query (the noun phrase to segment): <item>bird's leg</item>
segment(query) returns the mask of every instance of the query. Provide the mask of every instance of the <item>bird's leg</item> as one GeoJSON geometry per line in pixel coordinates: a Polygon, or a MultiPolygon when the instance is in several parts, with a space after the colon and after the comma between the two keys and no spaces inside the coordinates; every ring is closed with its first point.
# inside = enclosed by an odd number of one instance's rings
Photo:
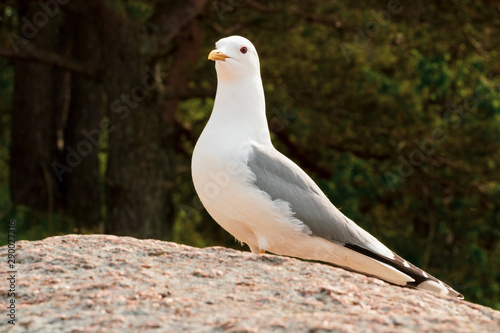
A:
{"type": "Polygon", "coordinates": [[[259,248],[254,246],[248,245],[250,249],[253,254],[257,254],[261,251],[260,250],[259,248]]]}

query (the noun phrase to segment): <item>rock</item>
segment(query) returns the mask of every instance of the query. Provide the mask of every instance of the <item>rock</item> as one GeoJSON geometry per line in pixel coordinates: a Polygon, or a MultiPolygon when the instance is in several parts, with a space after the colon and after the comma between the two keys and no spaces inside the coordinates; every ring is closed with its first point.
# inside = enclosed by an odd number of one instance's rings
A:
{"type": "MultiPolygon", "coordinates": [[[[202,249],[156,240],[145,240],[107,235],[68,235],[37,241],[17,241],[16,326],[8,324],[5,307],[0,322],[0,332],[156,332],[179,331],[281,332],[300,331],[318,332],[325,331],[352,332],[495,332],[500,328],[500,312],[473,303],[442,297],[429,293],[390,285],[380,280],[326,265],[271,255],[257,255],[220,247],[202,249]]],[[[6,263],[7,247],[2,247],[0,252],[3,257],[2,262],[6,263]]],[[[0,292],[7,298],[5,286],[0,292]]]]}

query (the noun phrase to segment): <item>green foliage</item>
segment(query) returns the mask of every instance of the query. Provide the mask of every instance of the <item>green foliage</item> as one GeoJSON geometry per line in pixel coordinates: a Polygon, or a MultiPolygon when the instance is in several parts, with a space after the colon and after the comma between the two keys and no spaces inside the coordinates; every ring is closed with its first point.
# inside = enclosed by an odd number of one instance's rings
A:
{"type": "Polygon", "coordinates": [[[125,13],[131,18],[141,21],[145,22],[149,18],[150,18],[153,13],[153,5],[146,1],[136,0],[107,0],[108,5],[110,8],[114,8],[117,12],[121,13],[125,13]]]}
{"type": "MultiPolygon", "coordinates": [[[[25,206],[20,205],[11,208],[0,220],[0,225],[5,226],[5,231],[10,220],[16,220],[16,240],[37,240],[52,236],[74,233],[80,233],[81,231],[78,227],[77,221],[61,214],[54,214],[50,215],[45,212],[41,212],[33,210],[25,206]]],[[[4,237],[0,237],[0,246],[7,245],[7,239],[4,233],[4,237]]],[[[94,230],[90,231],[95,233],[94,230]]]]}

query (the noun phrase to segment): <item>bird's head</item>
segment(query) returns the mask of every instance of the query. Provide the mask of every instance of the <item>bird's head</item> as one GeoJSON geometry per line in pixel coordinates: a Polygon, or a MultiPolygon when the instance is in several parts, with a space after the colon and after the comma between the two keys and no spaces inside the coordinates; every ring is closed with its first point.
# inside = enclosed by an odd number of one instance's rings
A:
{"type": "Polygon", "coordinates": [[[215,45],[215,49],[210,52],[208,59],[215,61],[217,74],[219,80],[237,80],[256,75],[260,76],[260,65],[257,52],[253,44],[245,38],[240,36],[231,36],[219,40],[215,45]]]}

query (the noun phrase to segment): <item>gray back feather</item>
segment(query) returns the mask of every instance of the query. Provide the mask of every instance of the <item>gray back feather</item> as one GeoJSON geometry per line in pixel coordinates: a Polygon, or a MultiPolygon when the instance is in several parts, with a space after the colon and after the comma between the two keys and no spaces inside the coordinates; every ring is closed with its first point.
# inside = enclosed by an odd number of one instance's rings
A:
{"type": "Polygon", "coordinates": [[[332,204],[315,183],[303,170],[285,156],[273,148],[255,144],[249,156],[248,165],[256,177],[255,185],[261,190],[269,194],[273,200],[280,199],[289,203],[296,218],[303,222],[311,231],[313,235],[332,241],[345,244],[354,244],[386,256],[391,256],[392,252],[367,232],[358,226],[344,215],[332,204]]]}

